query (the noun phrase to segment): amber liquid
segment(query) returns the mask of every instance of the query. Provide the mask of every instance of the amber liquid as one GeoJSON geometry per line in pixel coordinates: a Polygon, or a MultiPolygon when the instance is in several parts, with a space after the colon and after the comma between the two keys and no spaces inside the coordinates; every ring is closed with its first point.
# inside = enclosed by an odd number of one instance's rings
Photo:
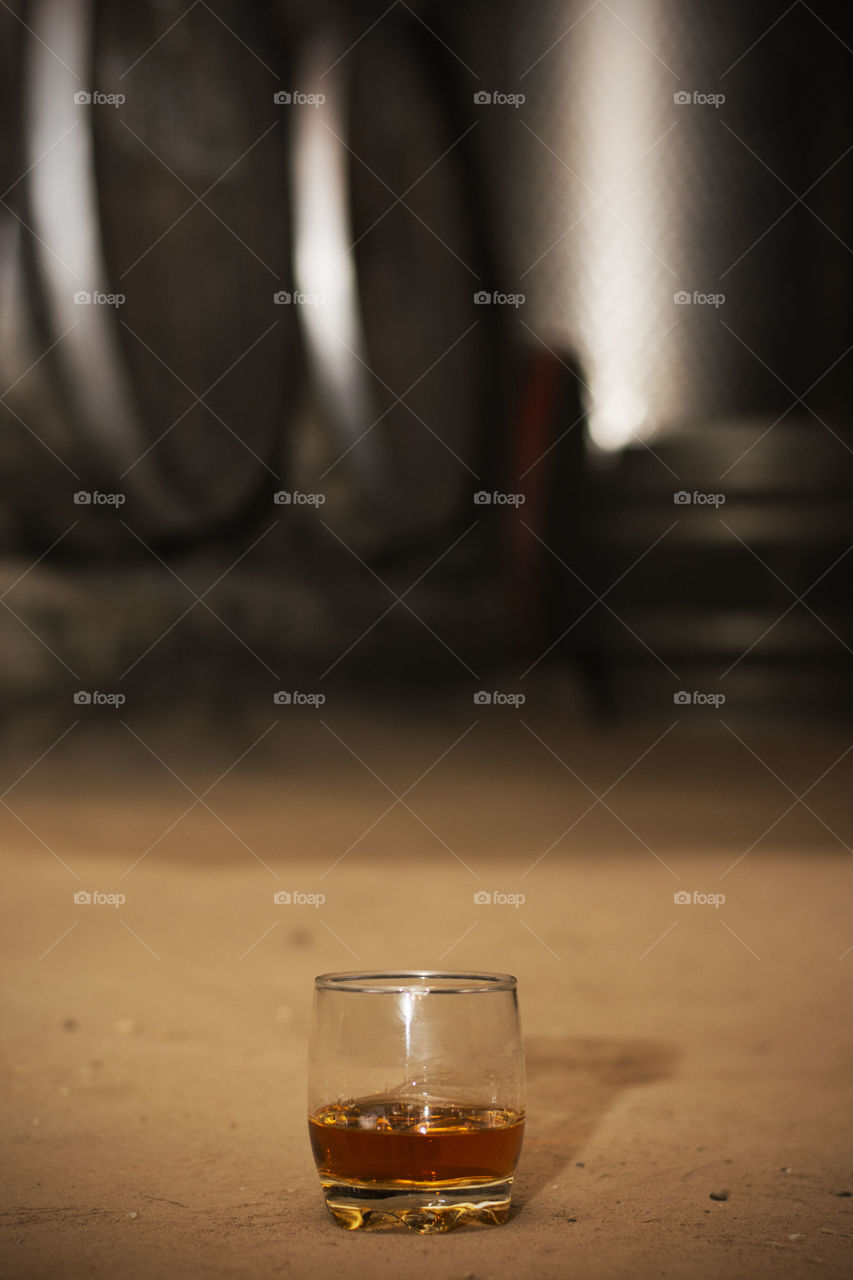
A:
{"type": "Polygon", "coordinates": [[[424,1184],[447,1186],[494,1182],[512,1176],[523,1140],[524,1114],[512,1110],[477,1108],[372,1099],[323,1107],[309,1118],[310,1141],[320,1176],[349,1184],[405,1188],[424,1184]]]}

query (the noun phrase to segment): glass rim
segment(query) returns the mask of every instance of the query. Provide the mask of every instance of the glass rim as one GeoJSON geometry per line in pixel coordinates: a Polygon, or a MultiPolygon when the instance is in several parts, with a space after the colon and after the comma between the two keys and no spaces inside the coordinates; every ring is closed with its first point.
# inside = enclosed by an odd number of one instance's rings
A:
{"type": "Polygon", "coordinates": [[[408,970],[349,971],[327,973],[316,976],[313,984],[317,990],[370,994],[468,994],[513,991],[517,988],[517,979],[513,975],[495,972],[445,971],[424,969],[408,970]]]}

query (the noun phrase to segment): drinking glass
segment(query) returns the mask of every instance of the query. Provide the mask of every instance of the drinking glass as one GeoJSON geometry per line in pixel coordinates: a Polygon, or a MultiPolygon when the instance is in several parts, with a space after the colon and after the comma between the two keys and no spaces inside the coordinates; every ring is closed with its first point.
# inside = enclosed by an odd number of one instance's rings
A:
{"type": "Polygon", "coordinates": [[[524,1068],[515,977],[497,973],[419,971],[334,973],[317,976],[309,1057],[308,1113],[311,1144],[328,1210],[340,1226],[350,1229],[404,1226],[424,1235],[471,1223],[497,1225],[507,1221],[511,1190],[524,1130],[524,1068]]]}

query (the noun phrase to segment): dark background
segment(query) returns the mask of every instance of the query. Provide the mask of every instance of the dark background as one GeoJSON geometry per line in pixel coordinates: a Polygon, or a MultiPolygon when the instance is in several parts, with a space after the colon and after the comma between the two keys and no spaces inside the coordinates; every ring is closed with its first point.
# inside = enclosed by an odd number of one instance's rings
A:
{"type": "Polygon", "coordinates": [[[851,263],[850,31],[832,6],[717,5],[640,4],[634,17],[560,3],[335,7],[222,4],[70,7],[85,65],[76,78],[25,29],[50,11],[3,8],[3,542],[8,587],[37,556],[38,563],[5,599],[3,694],[13,702],[45,701],[94,683],[153,697],[204,696],[213,679],[233,690],[281,679],[412,685],[474,681],[490,671],[519,684],[540,664],[577,682],[584,715],[657,715],[679,689],[720,692],[745,715],[849,715],[851,263]],[[356,383],[350,448],[302,327],[307,307],[273,305],[273,293],[296,288],[293,239],[300,115],[318,108],[272,102],[329,51],[343,53],[322,82],[340,101],[347,138],[334,134],[349,187],[341,212],[351,237],[363,364],[338,341],[356,383]],[[45,74],[71,133],[43,155],[30,89],[45,74]],[[97,309],[68,306],[73,285],[123,294],[123,306],[101,309],[98,342],[84,328],[97,309]],[[66,93],[84,83],[126,96],[122,106],[71,107],[66,93]],[[74,224],[76,209],[98,210],[52,252],[45,203],[74,224]],[[278,489],[323,493],[324,506],[275,506],[278,489]],[[205,601],[239,638],[197,606],[159,642],[163,629],[217,579],[205,601]],[[74,506],[77,490],[122,493],[123,506],[74,506]],[[97,246],[99,280],[82,280],[86,254],[68,260],[87,236],[97,246]],[[478,490],[524,495],[524,507],[475,504],[478,490]],[[476,306],[478,290],[525,297],[522,305],[476,306]],[[674,504],[676,492],[721,495],[724,505],[674,504]],[[474,102],[482,89],[524,96],[521,105],[474,102]],[[680,290],[722,302],[674,304],[680,290]],[[106,384],[117,375],[126,394],[117,408],[106,384]]]}

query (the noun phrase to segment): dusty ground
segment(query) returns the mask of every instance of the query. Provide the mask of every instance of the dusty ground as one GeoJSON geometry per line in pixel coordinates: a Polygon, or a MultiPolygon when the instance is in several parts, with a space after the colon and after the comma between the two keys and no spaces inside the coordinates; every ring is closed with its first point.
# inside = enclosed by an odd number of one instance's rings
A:
{"type": "Polygon", "coordinates": [[[428,1277],[839,1277],[853,1274],[853,863],[847,744],[842,738],[763,736],[751,726],[700,734],[687,714],[654,746],[666,723],[612,735],[571,731],[556,708],[525,715],[464,705],[356,715],[349,711],[275,713],[216,737],[126,715],[130,728],[97,733],[85,718],[39,761],[65,724],[8,744],[3,766],[2,852],[3,1130],[7,1138],[0,1238],[0,1275],[11,1277],[428,1277]],[[504,1227],[431,1238],[343,1233],[325,1216],[304,1130],[304,1060],[313,975],[329,969],[389,966],[490,967],[517,973],[527,1041],[530,1119],[511,1221],[504,1227]],[[274,905],[277,889],[325,893],[321,908],[274,905]],[[526,894],[521,908],[474,904],[476,890],[526,894]],[[77,890],[125,894],[123,906],[74,904],[77,890]],[[722,906],[674,903],[675,891],[726,894],[722,906]],[[393,809],[399,795],[478,722],[393,809]]]}

